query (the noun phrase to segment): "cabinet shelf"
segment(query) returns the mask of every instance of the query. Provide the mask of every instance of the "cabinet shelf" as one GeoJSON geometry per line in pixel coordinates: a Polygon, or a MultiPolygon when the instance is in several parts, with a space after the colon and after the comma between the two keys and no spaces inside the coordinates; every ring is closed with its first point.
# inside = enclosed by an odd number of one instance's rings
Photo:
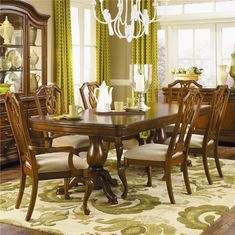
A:
{"type": "Polygon", "coordinates": [[[1,46],[0,44],[0,48],[23,48],[23,45],[9,44],[2,44],[1,46]]]}

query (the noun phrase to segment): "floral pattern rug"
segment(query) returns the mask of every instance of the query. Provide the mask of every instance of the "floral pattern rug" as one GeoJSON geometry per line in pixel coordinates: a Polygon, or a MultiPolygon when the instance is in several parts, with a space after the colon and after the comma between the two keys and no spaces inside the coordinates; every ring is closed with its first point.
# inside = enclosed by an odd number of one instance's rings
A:
{"type": "MultiPolygon", "coordinates": [[[[154,235],[162,234],[171,235],[181,234],[182,235],[194,235],[199,234],[235,205],[234,197],[235,193],[235,161],[229,160],[221,160],[222,169],[224,174],[224,179],[219,178],[215,166],[213,159],[209,160],[210,167],[213,181],[213,185],[208,185],[202,164],[201,158],[191,158],[193,167],[189,167],[189,172],[191,187],[193,192],[191,196],[187,194],[179,167],[175,167],[172,172],[172,176],[173,188],[176,201],[174,205],[170,204],[165,183],[162,179],[163,173],[163,169],[153,169],[153,187],[146,187],[147,176],[143,168],[131,167],[127,168],[127,179],[129,187],[129,193],[126,201],[120,198],[122,187],[121,182],[119,182],[119,187],[112,188],[118,197],[118,204],[114,205],[109,204],[101,189],[93,192],[90,198],[89,205],[91,212],[89,216],[84,215],[80,208],[83,196],[84,189],[81,185],[70,190],[71,194],[71,200],[65,200],[62,196],[56,195],[56,189],[58,185],[62,183],[62,180],[39,181],[39,190],[33,214],[29,222],[24,221],[30,196],[31,189],[29,180],[28,180],[20,210],[14,208],[14,206],[18,192],[19,180],[0,184],[0,222],[11,224],[18,226],[44,231],[50,234],[83,235],[103,235],[107,234],[112,235],[118,234],[127,235],[135,235],[139,234],[154,235]]],[[[113,177],[118,178],[116,168],[115,154],[111,151],[105,168],[108,169],[113,177]]]]}

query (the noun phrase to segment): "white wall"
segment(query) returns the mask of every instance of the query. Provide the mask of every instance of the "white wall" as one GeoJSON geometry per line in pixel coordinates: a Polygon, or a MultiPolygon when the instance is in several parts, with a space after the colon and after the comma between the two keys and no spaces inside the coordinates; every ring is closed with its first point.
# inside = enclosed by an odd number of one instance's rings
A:
{"type": "Polygon", "coordinates": [[[25,2],[27,2],[33,6],[38,12],[44,14],[49,15],[51,16],[48,21],[48,48],[47,52],[48,56],[47,61],[49,62],[47,63],[48,69],[48,74],[47,72],[48,79],[48,83],[53,81],[54,69],[54,27],[53,4],[53,0],[25,0],[25,2]]]}

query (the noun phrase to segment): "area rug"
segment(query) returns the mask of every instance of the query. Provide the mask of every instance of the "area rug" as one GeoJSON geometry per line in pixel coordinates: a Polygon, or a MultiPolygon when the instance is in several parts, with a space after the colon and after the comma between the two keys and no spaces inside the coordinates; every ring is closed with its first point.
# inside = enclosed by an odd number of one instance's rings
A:
{"type": "MultiPolygon", "coordinates": [[[[160,234],[173,235],[179,234],[184,235],[188,235],[199,234],[235,205],[234,194],[235,196],[235,161],[229,160],[221,160],[222,169],[224,174],[224,179],[219,178],[213,160],[209,160],[210,167],[213,181],[213,185],[208,185],[201,162],[201,158],[191,158],[193,166],[189,168],[190,183],[193,191],[192,195],[188,195],[185,188],[182,174],[178,167],[174,167],[172,175],[173,187],[176,203],[175,205],[170,204],[165,183],[162,179],[163,171],[160,169],[154,169],[153,174],[153,187],[146,187],[146,174],[143,168],[129,167],[127,170],[127,179],[129,186],[129,193],[126,200],[122,200],[120,196],[122,188],[120,182],[118,187],[112,189],[118,197],[118,204],[114,205],[109,204],[102,190],[93,191],[89,203],[89,207],[91,211],[90,216],[85,216],[80,208],[84,190],[82,186],[75,187],[71,192],[71,200],[66,200],[61,196],[56,195],[56,187],[63,182],[59,180],[40,181],[39,186],[39,190],[33,214],[31,219],[28,223],[24,220],[26,213],[30,195],[30,182],[28,181],[20,210],[14,208],[19,185],[19,181],[4,183],[0,185],[0,203],[1,207],[0,222],[6,223],[38,230],[52,234],[81,235],[113,235],[117,234],[130,235],[144,234],[149,235],[156,235],[160,234]]],[[[113,151],[109,155],[106,167],[111,173],[113,177],[117,178],[116,163],[113,151]]]]}

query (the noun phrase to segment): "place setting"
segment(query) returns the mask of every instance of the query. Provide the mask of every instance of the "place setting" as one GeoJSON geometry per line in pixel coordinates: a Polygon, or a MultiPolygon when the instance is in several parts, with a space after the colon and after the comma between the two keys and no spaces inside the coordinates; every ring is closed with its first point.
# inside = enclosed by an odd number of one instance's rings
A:
{"type": "Polygon", "coordinates": [[[83,110],[83,108],[81,106],[77,105],[69,105],[69,113],[67,113],[59,115],[53,115],[48,117],[48,120],[62,120],[75,121],[82,120],[81,115],[80,115],[83,110]]]}

